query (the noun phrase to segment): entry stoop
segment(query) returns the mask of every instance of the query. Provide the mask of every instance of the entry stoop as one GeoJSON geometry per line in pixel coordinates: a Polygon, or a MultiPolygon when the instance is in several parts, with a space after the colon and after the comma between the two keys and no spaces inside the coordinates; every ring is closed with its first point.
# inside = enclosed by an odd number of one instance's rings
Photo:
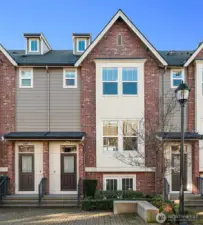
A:
{"type": "Polygon", "coordinates": [[[69,195],[46,195],[42,198],[41,203],[42,204],[39,204],[38,199],[38,195],[21,195],[15,194],[17,195],[9,195],[5,197],[0,205],[0,207],[8,207],[6,208],[13,207],[21,207],[32,208],[36,207],[49,208],[62,208],[69,207],[73,208],[74,207],[78,207],[78,204],[77,195],[67,194],[69,195]]]}

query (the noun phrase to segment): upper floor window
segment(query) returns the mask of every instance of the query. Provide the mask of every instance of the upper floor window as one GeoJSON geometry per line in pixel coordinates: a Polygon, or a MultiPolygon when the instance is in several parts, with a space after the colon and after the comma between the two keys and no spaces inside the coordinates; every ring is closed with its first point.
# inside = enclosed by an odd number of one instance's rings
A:
{"type": "Polygon", "coordinates": [[[85,39],[77,39],[77,50],[78,52],[82,52],[85,51],[87,44],[87,40],[85,39]]]}
{"type": "Polygon", "coordinates": [[[25,70],[20,70],[19,73],[19,87],[22,88],[32,88],[33,86],[33,70],[31,69],[23,69],[25,70]]]}
{"type": "Polygon", "coordinates": [[[122,71],[122,85],[123,95],[137,95],[138,93],[138,83],[137,68],[123,68],[122,71]]]}
{"type": "Polygon", "coordinates": [[[118,34],[117,38],[117,42],[118,46],[122,46],[122,35],[120,34],[118,34]]]}
{"type": "Polygon", "coordinates": [[[102,70],[102,74],[103,90],[103,95],[117,95],[118,93],[118,69],[116,68],[103,68],[102,70]]]}
{"type": "Polygon", "coordinates": [[[39,39],[35,39],[31,38],[29,40],[29,52],[39,52],[39,39]]]}
{"type": "Polygon", "coordinates": [[[103,149],[107,151],[117,151],[118,149],[118,122],[116,121],[104,121],[103,124],[103,149]]]}
{"type": "Polygon", "coordinates": [[[173,88],[177,88],[182,81],[184,82],[184,71],[180,69],[181,70],[172,70],[171,73],[171,87],[173,88]]]}
{"type": "Polygon", "coordinates": [[[138,127],[138,122],[136,121],[123,121],[123,150],[128,151],[137,150],[137,145],[138,145],[137,141],[138,127]]]}
{"type": "Polygon", "coordinates": [[[77,88],[77,75],[76,71],[64,70],[63,87],[66,88],[77,88]]]}

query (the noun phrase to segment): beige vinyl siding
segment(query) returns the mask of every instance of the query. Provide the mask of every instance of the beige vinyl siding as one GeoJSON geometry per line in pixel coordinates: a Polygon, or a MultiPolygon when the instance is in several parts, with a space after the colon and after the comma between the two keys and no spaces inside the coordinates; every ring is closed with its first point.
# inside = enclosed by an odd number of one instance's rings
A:
{"type": "MultiPolygon", "coordinates": [[[[167,102],[169,102],[172,98],[172,96],[175,96],[175,92],[174,94],[175,88],[171,88],[171,71],[172,70],[168,69],[165,74],[163,78],[161,76],[160,83],[160,95],[162,92],[162,87],[161,82],[162,84],[162,79],[164,79],[164,100],[165,110],[167,107],[167,102]]],[[[175,131],[179,132],[180,131],[181,117],[181,108],[179,103],[177,102],[176,102],[176,106],[173,111],[173,114],[170,119],[170,127],[168,131],[170,132],[175,131]]],[[[187,130],[187,122],[188,114],[187,109],[187,105],[186,103],[185,110],[185,115],[184,122],[185,130],[187,130]]],[[[187,75],[185,70],[185,80],[187,83],[187,75]]],[[[177,100],[175,98],[174,101],[176,101],[177,100]]]]}
{"type": "MultiPolygon", "coordinates": [[[[16,131],[48,131],[48,84],[47,79],[48,77],[45,69],[37,68],[33,68],[33,88],[19,88],[19,73],[17,78],[16,111],[16,131]]],[[[50,76],[50,131],[80,131],[80,83],[78,80],[78,84],[77,88],[63,88],[63,68],[49,68],[50,76]]]]}

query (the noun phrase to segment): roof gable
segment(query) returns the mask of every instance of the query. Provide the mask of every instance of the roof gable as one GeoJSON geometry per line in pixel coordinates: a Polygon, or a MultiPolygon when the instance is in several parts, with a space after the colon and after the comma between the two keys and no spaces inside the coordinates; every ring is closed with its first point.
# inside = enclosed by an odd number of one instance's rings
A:
{"type": "Polygon", "coordinates": [[[195,58],[198,54],[203,48],[203,41],[194,52],[191,56],[186,62],[184,65],[184,67],[187,67],[195,58]]]}
{"type": "Polygon", "coordinates": [[[165,66],[167,66],[168,65],[166,61],[146,38],[135,26],[130,20],[122,11],[123,10],[119,10],[113,17],[110,21],[99,34],[95,39],[89,46],[81,56],[76,62],[75,65],[76,67],[79,66],[86,57],[97,44],[105,34],[113,25],[117,20],[120,17],[131,29],[140,39],[149,49],[161,63],[165,66]]]}
{"type": "Polygon", "coordinates": [[[2,45],[0,43],[0,50],[5,56],[12,64],[13,66],[17,66],[17,63],[16,62],[10,55],[2,45]]]}

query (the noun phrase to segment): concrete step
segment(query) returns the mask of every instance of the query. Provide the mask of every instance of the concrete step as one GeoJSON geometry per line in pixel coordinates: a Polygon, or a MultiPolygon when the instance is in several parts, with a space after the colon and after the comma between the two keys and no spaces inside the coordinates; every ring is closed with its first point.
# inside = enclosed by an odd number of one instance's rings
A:
{"type": "Polygon", "coordinates": [[[39,204],[41,205],[35,204],[28,204],[21,203],[17,204],[4,204],[0,205],[0,208],[40,208],[38,207],[43,208],[63,208],[65,207],[69,208],[69,207],[73,208],[77,208],[79,206],[76,204],[59,204],[61,203],[57,204],[39,204]]]}
{"type": "Polygon", "coordinates": [[[9,199],[4,199],[3,202],[3,204],[38,204],[38,200],[28,199],[22,199],[18,200],[14,199],[10,200],[12,199],[7,200],[9,199]]]}

